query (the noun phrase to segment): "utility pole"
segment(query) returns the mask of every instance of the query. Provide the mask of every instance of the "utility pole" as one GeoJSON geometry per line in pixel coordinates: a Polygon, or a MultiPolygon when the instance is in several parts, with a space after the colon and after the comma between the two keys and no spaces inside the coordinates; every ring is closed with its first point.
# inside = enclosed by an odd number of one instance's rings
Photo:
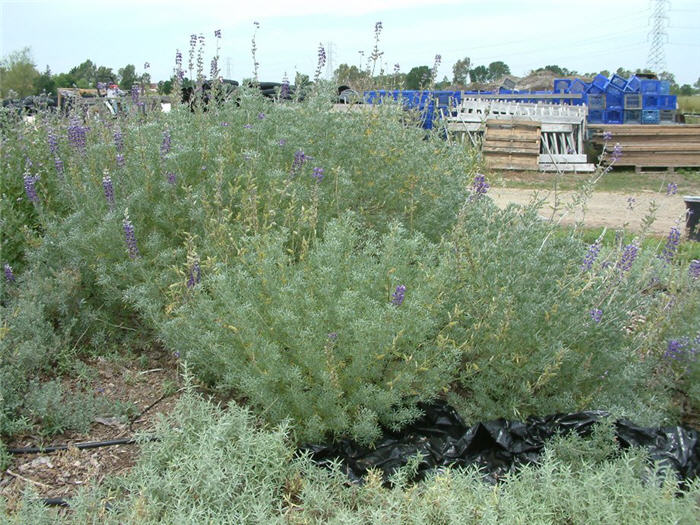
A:
{"type": "Polygon", "coordinates": [[[668,26],[668,20],[667,11],[670,6],[670,0],[652,0],[652,14],[650,20],[652,28],[649,34],[649,38],[651,42],[647,63],[648,69],[657,74],[666,70],[666,63],[664,45],[668,40],[668,34],[666,30],[668,26]]]}
{"type": "Polygon", "coordinates": [[[326,68],[326,77],[330,79],[333,77],[334,71],[334,61],[335,47],[334,43],[330,41],[326,43],[326,53],[327,57],[326,68]]]}

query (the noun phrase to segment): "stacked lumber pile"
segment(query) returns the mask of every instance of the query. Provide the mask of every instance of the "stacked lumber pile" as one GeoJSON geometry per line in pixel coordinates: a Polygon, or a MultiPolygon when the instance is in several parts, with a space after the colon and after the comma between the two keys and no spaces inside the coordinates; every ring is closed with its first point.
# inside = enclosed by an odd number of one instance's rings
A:
{"type": "Polygon", "coordinates": [[[607,150],[611,151],[614,144],[619,143],[622,148],[622,156],[614,165],[619,166],[634,166],[636,171],[640,172],[645,168],[664,168],[673,173],[674,168],[695,167],[700,167],[700,125],[589,125],[593,143],[600,146],[604,143],[604,133],[608,132],[613,136],[608,142],[607,150]]]}
{"type": "Polygon", "coordinates": [[[487,119],[482,148],[482,152],[488,166],[492,169],[539,170],[539,162],[541,131],[541,123],[536,121],[513,119],[487,119]]]}

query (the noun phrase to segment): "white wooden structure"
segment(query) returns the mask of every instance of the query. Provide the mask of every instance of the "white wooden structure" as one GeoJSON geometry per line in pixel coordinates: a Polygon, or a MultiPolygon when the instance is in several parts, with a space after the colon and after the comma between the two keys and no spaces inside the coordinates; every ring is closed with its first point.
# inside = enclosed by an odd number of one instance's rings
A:
{"type": "Polygon", "coordinates": [[[586,105],[569,105],[542,103],[527,103],[478,96],[471,98],[466,98],[450,113],[441,115],[446,123],[448,132],[464,141],[469,140],[472,145],[480,147],[486,127],[486,121],[492,119],[520,121],[529,120],[539,123],[541,131],[540,140],[539,169],[543,171],[594,171],[594,166],[588,163],[584,149],[584,143],[587,109],[586,105]]]}

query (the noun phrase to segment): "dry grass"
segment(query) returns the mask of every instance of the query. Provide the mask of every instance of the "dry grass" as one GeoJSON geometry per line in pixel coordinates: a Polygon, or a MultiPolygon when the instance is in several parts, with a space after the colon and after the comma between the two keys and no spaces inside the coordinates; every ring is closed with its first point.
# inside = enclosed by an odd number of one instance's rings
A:
{"type": "Polygon", "coordinates": [[[693,95],[691,96],[678,96],[677,98],[679,110],[682,113],[700,113],[700,95],[693,95]]]}

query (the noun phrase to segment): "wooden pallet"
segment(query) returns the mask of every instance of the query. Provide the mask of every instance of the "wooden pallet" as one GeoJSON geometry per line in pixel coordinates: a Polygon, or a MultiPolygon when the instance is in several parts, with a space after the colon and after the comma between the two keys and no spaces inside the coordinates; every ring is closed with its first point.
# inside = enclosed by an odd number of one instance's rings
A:
{"type": "Polygon", "coordinates": [[[538,170],[538,162],[540,150],[541,123],[530,120],[506,119],[487,119],[482,148],[482,152],[488,166],[492,169],[521,170],[538,170]]]}
{"type": "Polygon", "coordinates": [[[622,149],[622,156],[615,162],[615,166],[634,166],[636,171],[640,172],[645,169],[664,170],[671,172],[676,168],[689,167],[700,167],[700,125],[589,125],[593,143],[602,146],[604,142],[604,133],[609,132],[613,135],[607,143],[607,150],[610,152],[615,144],[619,143],[622,149]]]}

